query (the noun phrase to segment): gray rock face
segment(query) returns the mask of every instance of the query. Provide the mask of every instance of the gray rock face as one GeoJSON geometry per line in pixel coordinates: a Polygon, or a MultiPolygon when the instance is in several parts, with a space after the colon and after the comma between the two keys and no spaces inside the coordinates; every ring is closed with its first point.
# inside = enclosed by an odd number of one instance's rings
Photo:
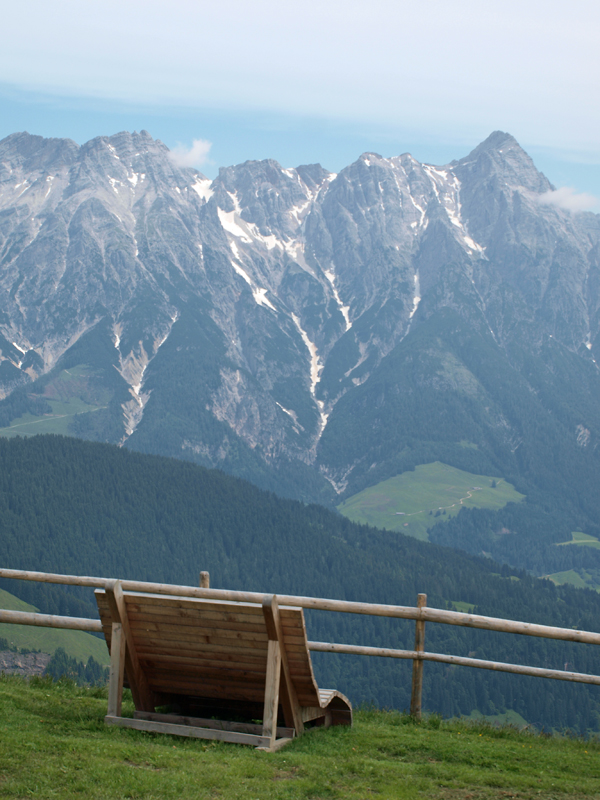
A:
{"type": "MultiPolygon", "coordinates": [[[[599,217],[588,213],[574,214],[544,202],[553,188],[511,136],[497,131],[465,158],[440,168],[420,163],[407,154],[389,159],[368,152],[336,176],[315,165],[284,169],[276,161],[250,162],[222,170],[213,182],[196,171],[175,166],[166,147],[145,132],[97,138],[80,147],[70,141],[15,134],[0,142],[0,388],[4,397],[4,424],[39,413],[39,401],[56,417],[59,400],[80,410],[65,421],[63,431],[216,465],[293,496],[322,499],[394,473],[395,459],[381,453],[377,408],[421,385],[479,398],[487,409],[478,447],[490,431],[504,432],[489,454],[512,447],[521,434],[495,390],[442,331],[425,346],[422,338],[453,311],[491,357],[503,361],[513,379],[539,398],[563,374],[549,348],[557,347],[593,395],[600,320],[599,217]],[[361,408],[363,433],[349,435],[348,421],[361,408]],[[389,372],[400,352],[407,354],[395,378],[389,372]],[[529,359],[539,366],[535,378],[522,372],[529,359]],[[384,389],[374,389],[386,374],[384,389]]],[[[579,409],[563,423],[574,441],[594,449],[599,431],[594,398],[585,414],[579,409]]]]}

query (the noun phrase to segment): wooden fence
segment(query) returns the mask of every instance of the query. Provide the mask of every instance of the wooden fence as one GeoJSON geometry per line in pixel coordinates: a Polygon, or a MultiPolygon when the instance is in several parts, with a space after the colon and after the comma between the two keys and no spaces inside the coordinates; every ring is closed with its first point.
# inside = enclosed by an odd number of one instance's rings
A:
{"type": "MultiPolygon", "coordinates": [[[[290,605],[304,608],[391,618],[415,620],[415,645],[413,650],[405,650],[309,641],[308,646],[311,651],[407,659],[413,661],[411,704],[410,714],[420,720],[424,661],[429,661],[580,683],[600,685],[600,676],[428,652],[425,651],[425,622],[431,622],[566,641],[600,645],[600,633],[548,626],[428,607],[426,594],[419,594],[416,607],[376,604],[280,594],[276,597],[279,605],[290,605]]],[[[264,593],[210,589],[209,573],[200,572],[200,587],[185,586],[127,580],[120,581],[123,590],[158,594],[263,604],[264,593]]],[[[0,623],[8,623],[101,632],[100,620],[49,615],[27,612],[0,610],[0,623]]],[[[104,589],[113,579],[25,571],[0,568],[0,577],[66,585],[104,589]]]]}

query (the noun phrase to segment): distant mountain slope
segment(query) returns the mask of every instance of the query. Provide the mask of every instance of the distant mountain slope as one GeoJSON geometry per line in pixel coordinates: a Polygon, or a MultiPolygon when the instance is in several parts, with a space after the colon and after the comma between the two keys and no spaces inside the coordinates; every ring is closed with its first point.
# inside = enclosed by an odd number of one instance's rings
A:
{"type": "MultiPolygon", "coordinates": [[[[57,648],[63,648],[68,656],[75,658],[86,663],[91,655],[101,665],[108,665],[110,661],[108,650],[103,640],[83,631],[66,630],[24,625],[0,624],[0,640],[5,638],[10,646],[30,649],[53,655],[57,648]]],[[[28,611],[39,611],[36,607],[24,602],[4,589],[0,589],[0,608],[9,610],[28,611]]]]}
{"type": "Polygon", "coordinates": [[[166,147],[147,133],[121,133],[84,144],[14,133],[0,143],[0,386],[0,425],[5,433],[61,432],[215,466],[286,496],[330,505],[417,465],[438,461],[470,472],[502,476],[528,499],[510,523],[495,515],[484,538],[471,536],[473,512],[463,512],[444,535],[446,543],[494,556],[539,573],[555,572],[552,547],[577,529],[597,537],[600,514],[600,373],[596,362],[600,346],[600,216],[563,210],[552,186],[511,135],[497,131],[465,157],[442,167],[419,163],[408,154],[387,158],[368,152],[335,176],[316,164],[287,170],[271,159],[224,168],[214,181],[174,164],[166,147]],[[495,530],[516,530],[513,540],[495,541],[495,530]]]}
{"type": "MultiPolygon", "coordinates": [[[[427,592],[430,606],[474,608],[485,614],[597,631],[600,617],[600,596],[595,592],[559,587],[485,560],[393,533],[355,525],[341,516],[316,505],[307,506],[260,491],[249,483],[178,460],[145,455],[112,446],[53,436],[0,440],[0,563],[13,568],[197,584],[199,570],[209,569],[214,587],[334,597],[414,606],[418,592],[427,592]]],[[[600,702],[594,688],[426,664],[425,707],[449,715],[477,710],[490,715],[512,707],[532,723],[583,730],[600,727],[600,702]]],[[[431,624],[427,626],[427,649],[562,669],[566,660],[575,670],[600,673],[600,657],[594,648],[431,624]]],[[[355,702],[365,700],[402,709],[410,703],[410,662],[314,654],[320,680],[348,692],[355,702]]],[[[415,624],[321,612],[307,614],[310,639],[412,648],[415,624]]],[[[5,580],[2,587],[48,612],[84,615],[96,614],[90,590],[69,591],[63,587],[5,580]]]]}

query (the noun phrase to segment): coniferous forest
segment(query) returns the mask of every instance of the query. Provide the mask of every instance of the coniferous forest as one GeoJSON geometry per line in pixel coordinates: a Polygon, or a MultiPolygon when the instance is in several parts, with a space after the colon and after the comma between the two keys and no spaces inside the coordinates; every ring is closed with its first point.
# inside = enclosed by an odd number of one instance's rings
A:
{"type": "MultiPolygon", "coordinates": [[[[430,607],[471,609],[487,615],[589,630],[599,630],[600,596],[593,591],[555,585],[508,566],[398,534],[360,526],[322,507],[279,498],[241,480],[185,462],[58,436],[39,436],[26,439],[0,439],[0,564],[12,568],[198,585],[199,570],[209,570],[213,587],[329,597],[415,606],[417,592],[427,592],[430,607]]],[[[425,664],[424,708],[447,716],[472,713],[496,714],[512,708],[537,727],[600,731],[600,697],[599,688],[429,663],[425,664]]],[[[600,674],[600,656],[594,647],[432,624],[426,628],[426,650],[458,655],[600,674]]],[[[364,702],[402,709],[409,707],[411,662],[313,653],[319,685],[341,689],[356,703],[364,702]]],[[[414,623],[323,612],[308,612],[307,624],[309,639],[413,649],[414,623]]],[[[47,613],[97,616],[91,590],[5,580],[1,586],[47,613]]]]}

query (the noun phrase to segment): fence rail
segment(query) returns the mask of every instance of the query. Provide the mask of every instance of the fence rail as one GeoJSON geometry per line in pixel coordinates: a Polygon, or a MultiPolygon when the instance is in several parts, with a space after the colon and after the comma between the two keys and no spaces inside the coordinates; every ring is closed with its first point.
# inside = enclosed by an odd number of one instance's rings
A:
{"type": "MultiPolygon", "coordinates": [[[[600,676],[434,653],[424,652],[425,622],[431,622],[559,640],[600,645],[600,633],[536,624],[427,607],[425,594],[418,595],[417,606],[413,607],[366,603],[361,602],[278,594],[277,603],[311,609],[383,617],[415,620],[415,646],[413,651],[323,642],[307,642],[310,651],[408,659],[413,661],[411,704],[411,714],[419,720],[421,713],[423,662],[429,661],[587,684],[600,685],[600,676]]],[[[210,588],[209,573],[201,572],[199,587],[127,580],[119,581],[123,590],[128,591],[185,597],[223,600],[263,604],[265,593],[234,591],[210,588]]],[[[103,631],[99,620],[4,610],[0,610],[0,623],[20,624],[96,632],[103,631]]],[[[0,577],[48,583],[103,589],[114,584],[114,579],[95,577],[65,575],[0,568],[0,577]]]]}

